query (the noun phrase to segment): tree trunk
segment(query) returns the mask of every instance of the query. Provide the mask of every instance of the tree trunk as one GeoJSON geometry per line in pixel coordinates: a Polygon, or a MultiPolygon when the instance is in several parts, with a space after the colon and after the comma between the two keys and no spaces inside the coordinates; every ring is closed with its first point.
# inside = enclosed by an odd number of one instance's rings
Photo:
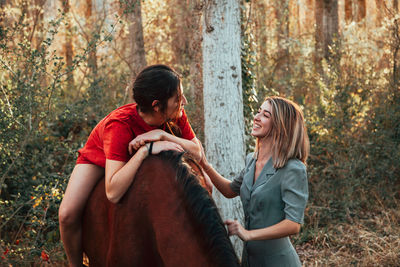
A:
{"type": "MultiPolygon", "coordinates": [[[[278,51],[276,56],[275,75],[274,75],[277,79],[279,81],[285,81],[290,74],[289,71],[289,49],[287,44],[289,37],[289,0],[276,0],[275,5],[276,26],[277,38],[277,43],[278,51]]],[[[279,82],[278,85],[280,87],[279,91],[284,92],[288,95],[290,94],[290,87],[283,83],[279,82]]]]}
{"type": "Polygon", "coordinates": [[[70,1],[68,0],[60,0],[62,1],[63,11],[66,15],[66,19],[68,23],[66,27],[65,37],[64,50],[66,61],[66,65],[68,73],[67,76],[68,87],[71,89],[74,85],[74,80],[72,68],[73,64],[73,50],[72,37],[72,33],[71,22],[69,18],[70,6],[70,1]]]}
{"type": "Polygon", "coordinates": [[[267,80],[265,71],[265,67],[268,66],[268,44],[267,46],[268,38],[268,28],[266,24],[267,7],[265,1],[254,1],[250,4],[254,6],[252,11],[255,17],[254,19],[255,23],[255,37],[257,44],[256,48],[257,54],[257,60],[260,64],[256,64],[257,88],[263,88],[263,86],[266,86],[266,80],[267,80]]]}
{"type": "MultiPolygon", "coordinates": [[[[131,74],[130,81],[132,81],[137,75],[147,64],[144,43],[143,29],[141,7],[141,0],[129,0],[123,7],[126,14],[126,18],[129,25],[128,50],[127,60],[131,74]]],[[[132,102],[133,98],[133,93],[129,84],[126,88],[125,94],[127,97],[126,103],[132,102]]]]}
{"type": "Polygon", "coordinates": [[[129,41],[131,45],[129,50],[129,60],[130,68],[134,77],[139,73],[139,71],[147,65],[145,54],[142,19],[141,10],[141,0],[131,0],[127,2],[130,4],[127,16],[129,24],[129,41]]]}
{"type": "Polygon", "coordinates": [[[316,0],[315,5],[316,33],[315,31],[316,62],[314,63],[318,64],[322,58],[322,56],[328,60],[331,56],[331,52],[330,48],[332,48],[338,37],[338,4],[337,0],[316,0]]]}
{"type": "Polygon", "coordinates": [[[357,18],[356,16],[357,22],[358,22],[362,21],[366,16],[366,0],[358,0],[357,3],[356,10],[357,18]]]}
{"type": "Polygon", "coordinates": [[[353,20],[353,0],[345,0],[345,19],[346,23],[351,23],[353,20]]]}
{"type": "MultiPolygon", "coordinates": [[[[206,155],[210,162],[224,177],[231,179],[240,172],[244,165],[245,154],[243,104],[241,83],[240,32],[240,9],[238,0],[208,0],[205,7],[203,31],[203,72],[205,127],[205,137],[206,155]]],[[[214,189],[214,198],[221,211],[223,219],[241,219],[242,217],[239,199],[229,200],[225,198],[214,189]]],[[[240,239],[234,238],[233,242],[236,252],[240,255],[242,244],[240,239]]]]}
{"type": "Polygon", "coordinates": [[[189,63],[190,74],[189,91],[192,95],[194,103],[196,116],[191,116],[191,122],[193,127],[196,132],[197,137],[204,143],[204,109],[203,96],[202,65],[202,38],[201,15],[200,9],[196,0],[191,0],[190,3],[191,18],[190,19],[192,27],[190,28],[191,32],[191,37],[189,41],[188,57],[189,63]]]}
{"type": "Polygon", "coordinates": [[[325,40],[324,39],[324,5],[323,0],[315,0],[315,54],[314,58],[315,64],[317,69],[320,70],[320,61],[322,60],[322,56],[324,47],[325,40]]]}
{"type": "Polygon", "coordinates": [[[88,65],[91,70],[91,75],[96,78],[97,76],[98,67],[97,62],[97,47],[96,49],[97,40],[92,40],[92,39],[94,35],[94,31],[96,30],[95,23],[95,19],[92,15],[92,11],[93,7],[92,0],[86,0],[85,13],[86,23],[88,30],[89,28],[89,33],[87,42],[92,44],[89,49],[88,65]]]}
{"type": "Polygon", "coordinates": [[[384,13],[385,4],[384,6],[383,0],[375,0],[376,10],[375,8],[376,16],[376,25],[374,26],[378,27],[381,26],[383,16],[382,16],[384,13]]]}

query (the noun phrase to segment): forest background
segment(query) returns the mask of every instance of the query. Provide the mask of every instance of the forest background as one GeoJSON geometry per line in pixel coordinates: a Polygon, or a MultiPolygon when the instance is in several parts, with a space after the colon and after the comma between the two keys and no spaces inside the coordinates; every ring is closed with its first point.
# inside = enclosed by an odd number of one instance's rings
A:
{"type": "MultiPolygon", "coordinates": [[[[243,103],[248,136],[252,113],[266,95],[281,95],[293,100],[303,107],[311,143],[311,153],[308,163],[310,197],[305,216],[305,223],[300,234],[292,238],[305,266],[329,265],[336,266],[399,266],[400,250],[400,89],[400,48],[399,9],[397,0],[262,0],[241,2],[241,22],[243,103]]],[[[148,64],[161,63],[173,66],[182,76],[185,93],[190,103],[186,109],[199,139],[204,140],[204,130],[202,83],[202,14],[209,1],[198,0],[108,1],[104,0],[14,1],[0,0],[0,7],[0,219],[0,266],[65,265],[65,257],[59,236],[57,212],[79,148],[83,146],[91,130],[102,117],[117,107],[129,102],[131,96],[127,86],[139,69],[148,64]]],[[[247,149],[252,150],[253,140],[247,139],[247,149]]]]}

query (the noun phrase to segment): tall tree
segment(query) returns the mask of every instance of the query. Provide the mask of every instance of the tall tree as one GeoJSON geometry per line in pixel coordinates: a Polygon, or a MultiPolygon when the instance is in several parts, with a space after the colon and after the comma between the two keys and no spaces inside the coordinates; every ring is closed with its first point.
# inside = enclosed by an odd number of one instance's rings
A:
{"type": "Polygon", "coordinates": [[[331,55],[331,49],[338,37],[338,30],[339,26],[338,19],[338,0],[315,0],[315,12],[316,28],[315,32],[316,64],[320,64],[319,63],[323,56],[327,59],[329,59],[331,55]]]}
{"type": "Polygon", "coordinates": [[[353,21],[359,22],[366,17],[366,1],[364,0],[355,0],[357,1],[351,0],[345,0],[345,19],[347,23],[351,23],[353,21]]]}
{"type": "MultiPolygon", "coordinates": [[[[274,72],[280,81],[283,77],[283,80],[287,80],[284,78],[288,77],[289,67],[289,48],[287,44],[289,40],[289,0],[275,0],[276,31],[277,35],[277,45],[278,49],[276,57],[276,63],[274,72]]],[[[279,85],[283,85],[282,89],[283,88],[289,89],[289,86],[286,86],[278,82],[279,85]]]]}
{"type": "Polygon", "coordinates": [[[145,54],[144,41],[143,34],[143,30],[141,10],[141,0],[130,0],[126,3],[128,3],[126,17],[127,15],[129,26],[129,42],[130,44],[128,61],[130,65],[130,68],[132,71],[133,76],[136,76],[141,69],[147,65],[145,54]]]}
{"type": "Polygon", "coordinates": [[[353,0],[344,0],[345,15],[345,19],[346,23],[351,23],[353,20],[353,0]]]}
{"type": "Polygon", "coordinates": [[[204,140],[204,127],[202,81],[202,52],[201,43],[202,39],[201,22],[201,3],[197,0],[187,0],[189,1],[173,0],[168,6],[168,13],[171,20],[169,28],[171,30],[170,39],[172,54],[172,62],[174,66],[185,78],[183,81],[184,85],[185,95],[189,98],[190,106],[188,109],[188,115],[190,119],[197,136],[200,140],[204,140]]]}
{"type": "Polygon", "coordinates": [[[92,0],[86,0],[85,11],[86,26],[89,31],[89,33],[86,38],[87,38],[87,42],[89,43],[90,49],[88,61],[89,68],[91,69],[91,73],[95,78],[97,75],[98,68],[97,59],[97,51],[96,46],[97,42],[93,40],[93,37],[96,30],[95,24],[96,18],[92,15],[93,9],[93,5],[92,0]]]}
{"type": "Polygon", "coordinates": [[[73,60],[73,52],[72,31],[72,26],[69,13],[71,8],[69,0],[60,0],[62,1],[63,11],[65,13],[66,19],[65,40],[64,44],[64,48],[63,50],[65,55],[66,61],[66,65],[68,73],[67,76],[68,87],[71,88],[74,86],[74,79],[72,70],[73,60]]]}
{"type": "MultiPolygon", "coordinates": [[[[245,152],[244,135],[244,124],[241,73],[240,46],[241,42],[240,13],[239,0],[207,0],[205,4],[203,32],[203,68],[204,100],[205,128],[205,142],[207,158],[224,177],[231,179],[244,167],[245,152]]],[[[215,190],[214,198],[222,213],[223,219],[241,219],[239,199],[227,200],[215,190]]],[[[235,237],[234,246],[237,251],[241,250],[242,242],[235,237]]]]}
{"type": "Polygon", "coordinates": [[[264,0],[260,1],[250,1],[250,9],[253,15],[249,17],[254,17],[254,29],[255,37],[257,44],[256,48],[257,56],[257,61],[260,63],[256,65],[257,87],[262,89],[266,82],[266,78],[265,67],[268,66],[268,27],[266,23],[266,17],[268,17],[268,10],[267,5],[264,0]]]}
{"type": "MultiPolygon", "coordinates": [[[[144,68],[147,64],[144,43],[142,16],[141,0],[129,0],[121,4],[121,8],[125,16],[126,20],[128,24],[129,33],[127,41],[128,41],[128,47],[127,52],[125,55],[127,59],[126,61],[131,72],[130,80],[134,79],[143,67],[144,68]]],[[[125,93],[126,98],[125,102],[131,102],[133,97],[132,90],[129,90],[131,86],[127,86],[125,93]]]]}
{"type": "Polygon", "coordinates": [[[382,21],[383,17],[385,14],[385,2],[382,0],[375,0],[376,12],[376,26],[381,26],[382,21]]]}

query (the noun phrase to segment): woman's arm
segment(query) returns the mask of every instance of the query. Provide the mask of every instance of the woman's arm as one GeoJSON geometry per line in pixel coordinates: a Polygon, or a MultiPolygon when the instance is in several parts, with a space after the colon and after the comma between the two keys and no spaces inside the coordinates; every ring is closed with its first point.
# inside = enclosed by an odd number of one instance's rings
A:
{"type": "Polygon", "coordinates": [[[142,146],[149,142],[162,140],[163,141],[169,141],[178,144],[196,160],[199,161],[201,157],[201,145],[196,137],[191,140],[189,140],[172,135],[160,129],[156,129],[140,135],[138,136],[130,142],[128,148],[131,155],[133,151],[138,149],[142,146]]]}
{"type": "MultiPolygon", "coordinates": [[[[105,185],[107,198],[114,203],[120,202],[119,201],[128,189],[133,181],[138,170],[141,164],[148,154],[148,150],[147,146],[143,146],[139,148],[139,149],[128,162],[119,161],[106,159],[105,174],[105,185]]],[[[163,141],[158,141],[153,144],[152,154],[157,154],[162,151],[169,150],[175,150],[183,153],[183,148],[178,144],[173,142],[163,141]]]]}
{"type": "Polygon", "coordinates": [[[201,151],[201,155],[202,155],[200,163],[204,171],[209,177],[216,188],[227,198],[232,198],[237,196],[238,194],[236,193],[232,190],[230,184],[231,186],[232,181],[229,180],[220,175],[208,162],[205,156],[204,150],[202,146],[200,144],[201,151]]]}
{"type": "Polygon", "coordinates": [[[300,229],[300,224],[290,220],[285,219],[280,222],[274,225],[264,228],[253,230],[247,230],[237,221],[228,220],[224,223],[228,225],[228,231],[229,235],[236,235],[240,237],[243,241],[264,240],[275,239],[280,238],[299,233],[300,229]]]}

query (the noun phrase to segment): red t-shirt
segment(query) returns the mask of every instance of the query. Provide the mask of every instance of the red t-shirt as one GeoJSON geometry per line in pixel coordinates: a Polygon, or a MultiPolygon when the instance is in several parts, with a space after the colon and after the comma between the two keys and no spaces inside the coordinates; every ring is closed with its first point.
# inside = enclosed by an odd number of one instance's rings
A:
{"type": "MultiPolygon", "coordinates": [[[[91,163],[105,168],[105,161],[108,159],[127,162],[131,157],[128,151],[128,144],[137,136],[155,129],[161,129],[165,130],[166,125],[164,124],[159,127],[154,127],[147,125],[137,112],[137,104],[127,104],[113,111],[99,122],[92,131],[84,147],[77,152],[79,152],[79,156],[77,160],[77,164],[86,163],[91,163]]],[[[195,136],[184,111],[183,110],[183,115],[175,122],[182,132],[182,138],[192,140],[195,136]]]]}

